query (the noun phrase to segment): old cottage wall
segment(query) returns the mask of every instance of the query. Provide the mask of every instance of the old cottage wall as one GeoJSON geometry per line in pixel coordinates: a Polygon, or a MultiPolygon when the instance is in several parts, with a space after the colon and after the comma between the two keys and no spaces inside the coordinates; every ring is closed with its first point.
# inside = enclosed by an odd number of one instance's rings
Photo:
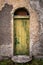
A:
{"type": "Polygon", "coordinates": [[[12,54],[11,50],[12,51],[11,47],[12,41],[11,33],[12,35],[11,30],[11,25],[12,27],[11,20],[11,11],[13,7],[8,5],[9,4],[5,4],[1,11],[0,12],[0,55],[4,55],[2,56],[7,55],[11,54],[10,55],[12,54]]]}
{"type": "MultiPolygon", "coordinates": [[[[39,58],[43,58],[43,0],[30,0],[31,7],[34,8],[35,11],[37,12],[39,25],[39,40],[35,45],[35,46],[33,45],[34,46],[33,49],[35,49],[37,48],[37,45],[36,44],[38,43],[39,44],[38,47],[38,53],[36,49],[37,54],[36,56],[39,58]],[[35,47],[36,47],[36,48],[35,48],[35,47]]],[[[33,56],[35,51],[35,50],[33,52],[33,56]]]]}
{"type": "MultiPolygon", "coordinates": [[[[13,14],[15,11],[15,10],[19,8],[24,7],[27,9],[30,14],[30,51],[32,55],[37,56],[38,56],[39,52],[39,50],[41,54],[41,51],[38,49],[42,49],[43,49],[42,47],[40,48],[40,44],[41,45],[43,41],[42,36],[43,38],[43,33],[42,35],[43,31],[42,29],[43,29],[42,23],[43,23],[42,21],[43,17],[42,19],[43,13],[42,11],[43,9],[41,2],[38,0],[29,0],[31,1],[27,0],[5,0],[3,3],[4,4],[0,4],[1,8],[0,6],[0,56],[13,56],[13,14]],[[24,4],[25,4],[25,5],[24,6],[24,4]],[[39,42],[39,40],[40,40],[40,41],[39,42]]],[[[1,1],[2,1],[4,0],[0,0],[1,1]]],[[[0,2],[1,3],[3,2],[0,2]]]]}

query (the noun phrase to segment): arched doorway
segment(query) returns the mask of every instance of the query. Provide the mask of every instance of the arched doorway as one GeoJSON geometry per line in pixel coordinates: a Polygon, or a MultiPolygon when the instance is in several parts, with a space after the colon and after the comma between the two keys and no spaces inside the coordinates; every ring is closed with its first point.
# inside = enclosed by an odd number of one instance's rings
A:
{"type": "Polygon", "coordinates": [[[29,50],[30,38],[30,34],[28,33],[30,33],[29,29],[30,25],[30,16],[28,11],[26,10],[28,9],[22,8],[18,8],[14,13],[14,20],[13,25],[14,23],[13,27],[14,31],[13,30],[14,35],[13,39],[14,37],[14,55],[29,55],[29,51],[31,50],[29,50]]]}

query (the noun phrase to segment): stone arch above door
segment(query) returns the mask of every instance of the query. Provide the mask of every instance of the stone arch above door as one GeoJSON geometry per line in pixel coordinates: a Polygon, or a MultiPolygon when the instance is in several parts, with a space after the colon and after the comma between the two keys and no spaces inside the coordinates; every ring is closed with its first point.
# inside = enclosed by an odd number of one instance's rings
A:
{"type": "Polygon", "coordinates": [[[23,16],[30,15],[26,8],[24,7],[20,7],[22,8],[18,8],[14,13],[14,16],[17,15],[23,16]]]}

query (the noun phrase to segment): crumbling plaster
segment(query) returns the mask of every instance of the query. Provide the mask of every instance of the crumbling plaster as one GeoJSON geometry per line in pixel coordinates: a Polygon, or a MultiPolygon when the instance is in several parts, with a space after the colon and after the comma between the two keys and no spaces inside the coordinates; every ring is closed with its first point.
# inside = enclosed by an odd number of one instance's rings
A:
{"type": "MultiPolygon", "coordinates": [[[[29,1],[29,0],[0,0],[0,11],[2,11],[3,7],[5,6],[5,4],[8,4],[10,6],[12,5],[12,8],[10,12],[11,20],[10,21],[11,24],[8,24],[12,26],[9,28],[11,32],[9,33],[10,35],[9,36],[11,37],[11,42],[8,44],[8,42],[2,43],[2,44],[0,43],[1,45],[0,45],[0,55],[2,55],[2,56],[13,56],[13,14],[15,12],[15,10],[22,7],[25,7],[28,11],[30,13],[30,52],[31,52],[31,54],[32,54],[36,56],[39,50],[38,49],[40,48],[38,46],[39,46],[40,42],[39,42],[40,33],[42,33],[42,32],[40,32],[40,29],[41,31],[43,30],[41,30],[40,22],[42,21],[43,18],[42,17],[43,14],[42,13],[43,13],[42,10],[43,10],[43,8],[42,9],[39,2],[39,0],[36,1],[36,0],[31,0],[29,1]],[[42,14],[42,15],[41,14],[42,14]]],[[[6,14],[2,16],[6,17],[6,14]]],[[[10,17],[7,15],[8,17],[10,17]]],[[[3,17],[2,19],[4,19],[3,17]]],[[[2,21],[4,23],[3,20],[2,21]]],[[[5,25],[7,25],[7,23],[5,25]]],[[[0,27],[1,30],[1,27],[0,27]]],[[[6,40],[6,37],[5,37],[6,40]]],[[[5,20],[7,22],[7,21],[5,20]]],[[[5,30],[5,28],[4,29],[5,30]]],[[[0,34],[1,35],[1,33],[0,34]]],[[[10,9],[10,8],[9,9],[10,9]]],[[[8,12],[8,11],[7,11],[8,12]]],[[[4,13],[4,12],[3,12],[4,13]]],[[[2,15],[2,14],[1,14],[2,15]]],[[[0,20],[1,21],[1,20],[0,20]]],[[[3,30],[3,29],[2,29],[3,30]]],[[[8,33],[7,34],[8,34],[8,33]]],[[[7,36],[7,35],[6,35],[7,36]]],[[[2,36],[3,37],[3,36],[2,36]]],[[[8,38],[8,37],[7,37],[8,38]]],[[[3,41],[4,41],[4,40],[3,41]]],[[[7,41],[8,41],[8,40],[7,41]]]]}

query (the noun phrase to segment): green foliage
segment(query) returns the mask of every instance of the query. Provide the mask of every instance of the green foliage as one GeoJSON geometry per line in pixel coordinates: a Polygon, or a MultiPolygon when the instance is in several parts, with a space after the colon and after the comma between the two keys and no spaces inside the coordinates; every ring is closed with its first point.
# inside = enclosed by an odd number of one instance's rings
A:
{"type": "Polygon", "coordinates": [[[39,59],[34,59],[31,61],[27,63],[23,63],[21,64],[17,63],[13,64],[13,62],[9,59],[10,60],[6,60],[0,61],[0,65],[43,65],[43,60],[39,59]]]}
{"type": "Polygon", "coordinates": [[[0,65],[13,65],[13,62],[10,60],[2,60],[1,62],[0,60],[0,65]]]}

